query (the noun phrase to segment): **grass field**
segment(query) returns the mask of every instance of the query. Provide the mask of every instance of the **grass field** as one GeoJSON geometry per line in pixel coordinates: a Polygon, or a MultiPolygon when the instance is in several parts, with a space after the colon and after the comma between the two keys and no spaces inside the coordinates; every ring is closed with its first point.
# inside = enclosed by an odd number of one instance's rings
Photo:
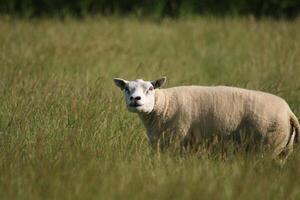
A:
{"type": "Polygon", "coordinates": [[[224,19],[202,18],[180,20],[176,21],[166,20],[159,23],[134,19],[99,18],[78,20],[68,19],[61,21],[53,19],[18,20],[0,16],[0,199],[197,199],[300,199],[300,149],[296,150],[283,167],[264,159],[244,155],[224,156],[217,152],[195,153],[180,154],[176,152],[157,153],[152,151],[147,144],[144,128],[136,115],[127,112],[120,92],[112,82],[112,77],[153,79],[165,74],[168,78],[167,87],[185,84],[214,85],[231,85],[267,91],[279,95],[286,99],[297,116],[300,117],[300,19],[288,22],[282,21],[228,18],[224,19]]]}

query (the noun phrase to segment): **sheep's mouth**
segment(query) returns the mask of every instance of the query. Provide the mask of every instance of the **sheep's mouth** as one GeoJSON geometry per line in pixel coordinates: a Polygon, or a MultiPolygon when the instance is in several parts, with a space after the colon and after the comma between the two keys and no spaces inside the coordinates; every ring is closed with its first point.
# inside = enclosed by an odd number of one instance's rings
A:
{"type": "Polygon", "coordinates": [[[129,107],[133,107],[136,108],[142,106],[141,104],[135,103],[131,103],[130,102],[129,107]]]}

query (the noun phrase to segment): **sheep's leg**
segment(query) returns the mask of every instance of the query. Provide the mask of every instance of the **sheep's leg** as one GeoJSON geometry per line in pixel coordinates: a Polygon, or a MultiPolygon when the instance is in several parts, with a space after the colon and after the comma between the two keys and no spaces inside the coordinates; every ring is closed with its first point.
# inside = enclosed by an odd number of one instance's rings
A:
{"type": "Polygon", "coordinates": [[[190,149],[194,147],[196,142],[196,138],[195,137],[191,131],[188,131],[183,138],[180,143],[181,149],[182,147],[185,151],[186,150],[190,149]]]}
{"type": "Polygon", "coordinates": [[[279,147],[274,151],[273,158],[279,157],[283,163],[285,162],[290,154],[291,152],[292,154],[294,142],[296,133],[295,132],[293,129],[289,135],[288,141],[283,147],[283,145],[279,147]]]}
{"type": "Polygon", "coordinates": [[[187,134],[185,130],[184,129],[180,129],[176,127],[173,129],[169,129],[158,132],[155,130],[151,130],[147,133],[148,137],[148,141],[152,148],[156,150],[163,150],[167,147],[170,147],[170,145],[174,147],[178,147],[179,144],[182,148],[182,142],[181,138],[185,138],[185,137],[187,134]]]}
{"type": "Polygon", "coordinates": [[[295,138],[295,132],[292,128],[291,130],[287,130],[283,132],[280,132],[274,133],[279,135],[280,137],[276,140],[280,140],[280,142],[278,141],[276,146],[274,149],[272,156],[274,158],[279,158],[284,162],[292,151],[293,151],[293,147],[295,138]]]}

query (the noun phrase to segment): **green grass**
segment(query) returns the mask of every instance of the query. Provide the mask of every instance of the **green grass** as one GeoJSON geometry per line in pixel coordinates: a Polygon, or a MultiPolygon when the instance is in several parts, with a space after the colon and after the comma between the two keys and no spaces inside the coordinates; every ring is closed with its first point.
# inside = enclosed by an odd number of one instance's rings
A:
{"type": "Polygon", "coordinates": [[[285,165],[281,167],[270,161],[241,154],[236,156],[222,156],[219,152],[193,153],[180,154],[175,152],[154,153],[147,144],[144,128],[136,115],[127,111],[120,92],[112,82],[112,77],[153,79],[165,74],[168,78],[167,87],[185,84],[214,85],[231,85],[267,91],[279,95],[286,99],[297,116],[300,116],[300,20],[289,22],[281,21],[229,18],[223,19],[201,18],[172,21],[166,20],[160,23],[130,19],[99,18],[79,20],[68,19],[64,21],[45,19],[29,21],[0,17],[0,195],[1,199],[197,199],[300,199],[300,150],[295,151],[285,165]]]}

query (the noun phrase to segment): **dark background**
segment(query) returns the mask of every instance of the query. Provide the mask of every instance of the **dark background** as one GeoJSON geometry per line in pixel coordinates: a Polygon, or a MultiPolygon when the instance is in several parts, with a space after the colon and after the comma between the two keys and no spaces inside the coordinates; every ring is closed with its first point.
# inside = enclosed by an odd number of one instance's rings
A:
{"type": "Polygon", "coordinates": [[[104,15],[114,15],[153,16],[160,18],[166,17],[172,17],[174,18],[189,15],[214,15],[218,16],[231,15],[236,16],[251,15],[259,18],[260,17],[286,18],[291,19],[297,17],[300,12],[300,0],[215,0],[0,0],[0,13],[14,15],[23,17],[52,16],[62,16],[71,15],[77,17],[99,14],[104,15]]]}

